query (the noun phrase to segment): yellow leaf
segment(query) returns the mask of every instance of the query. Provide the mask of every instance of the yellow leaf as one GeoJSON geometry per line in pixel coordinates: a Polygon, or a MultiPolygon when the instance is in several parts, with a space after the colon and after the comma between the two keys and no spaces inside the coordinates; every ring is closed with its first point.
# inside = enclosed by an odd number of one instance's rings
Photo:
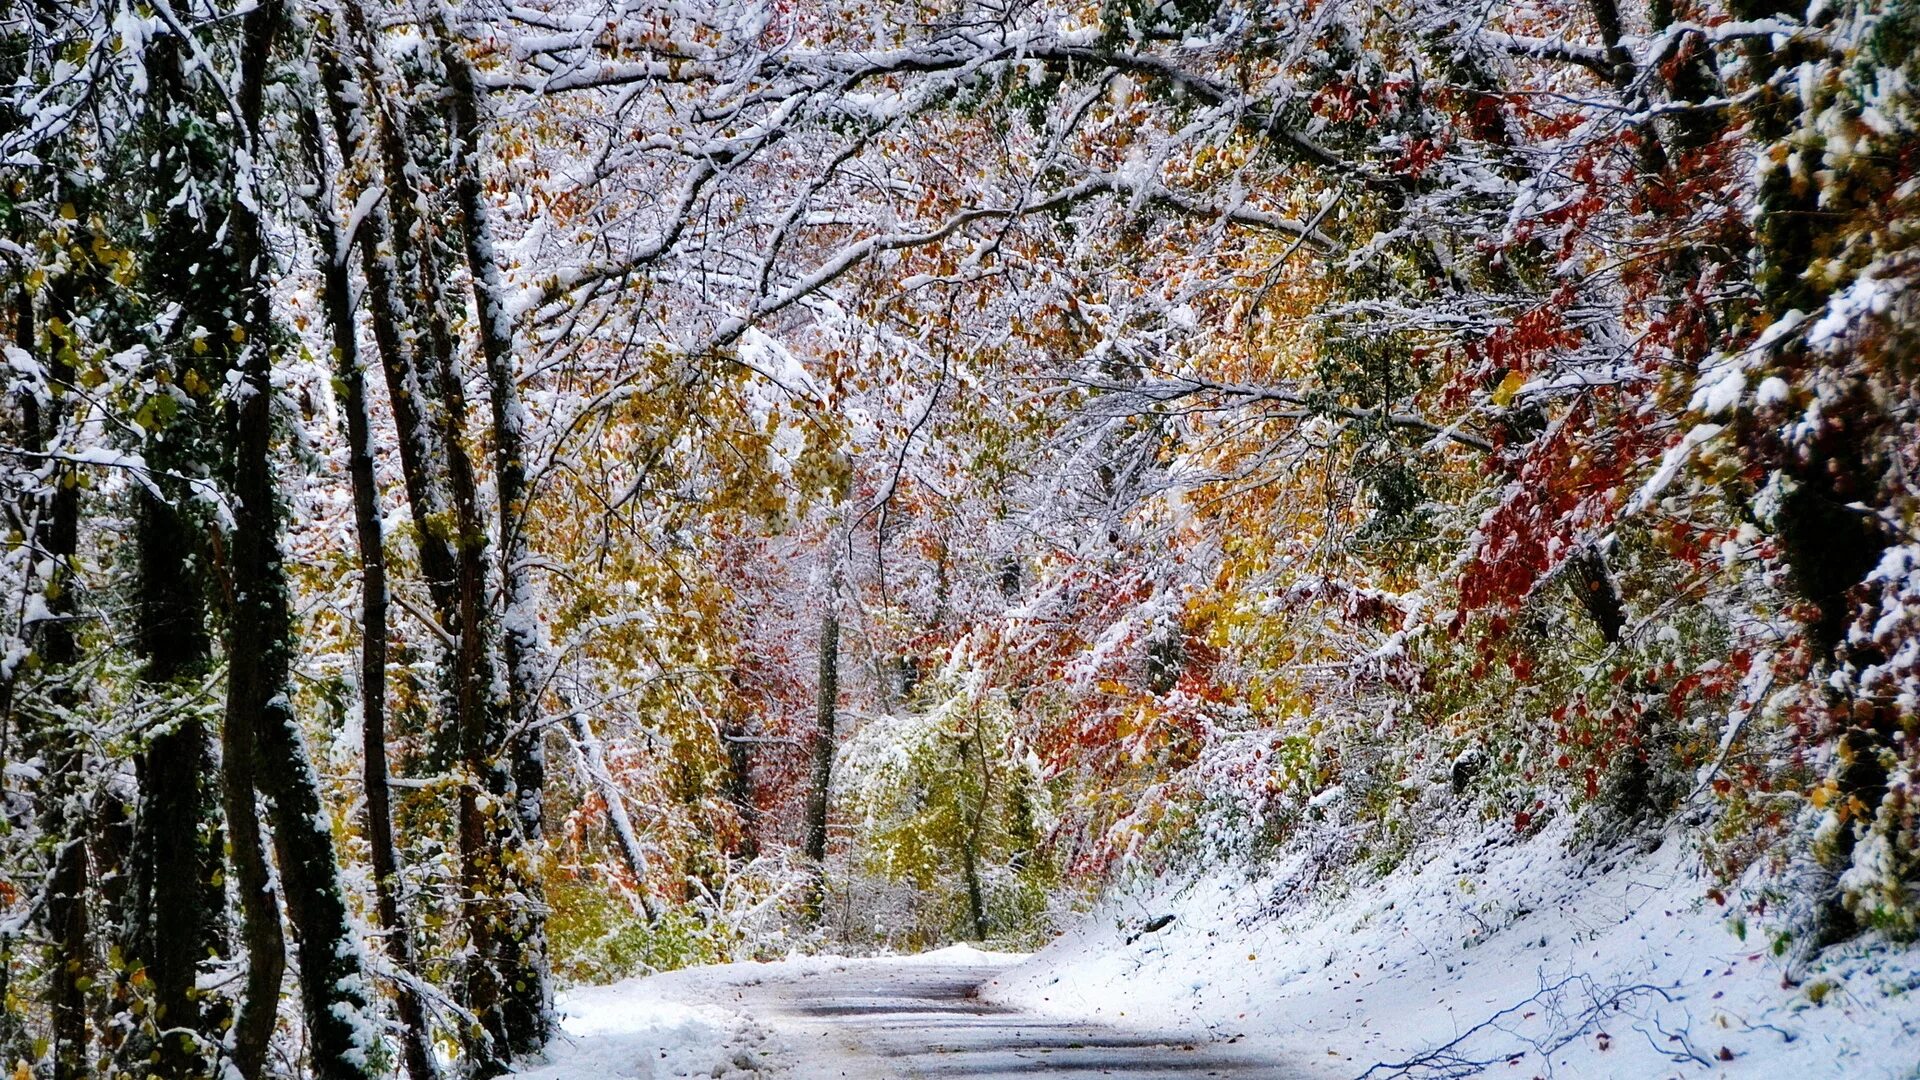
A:
{"type": "Polygon", "coordinates": [[[1499,407],[1504,407],[1508,405],[1516,394],[1526,384],[1526,377],[1520,372],[1516,370],[1508,373],[1503,379],[1492,395],[1492,402],[1499,407]]]}

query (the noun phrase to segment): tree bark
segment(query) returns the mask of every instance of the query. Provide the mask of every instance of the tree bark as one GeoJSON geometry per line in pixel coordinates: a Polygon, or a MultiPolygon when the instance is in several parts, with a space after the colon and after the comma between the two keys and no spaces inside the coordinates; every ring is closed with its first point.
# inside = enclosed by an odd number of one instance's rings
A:
{"type": "MultiPolygon", "coordinates": [[[[152,737],[137,764],[139,792],[130,861],[135,881],[127,935],[130,953],[144,970],[153,993],[152,1020],[166,1035],[160,1037],[154,1075],[187,1080],[207,1068],[202,1048],[214,1026],[195,990],[199,963],[212,952],[224,953],[224,905],[217,879],[222,870],[218,794],[209,780],[218,773],[211,737],[191,701],[212,664],[205,597],[197,583],[205,568],[198,542],[177,502],[188,495],[171,484],[173,503],[145,490],[137,496],[136,537],[138,572],[136,599],[138,649],[145,661],[140,678],[147,691],[172,702],[179,718],[152,737]]],[[[166,456],[156,455],[161,468],[171,467],[166,456]]]]}
{"type": "Polygon", "coordinates": [[[274,890],[260,827],[260,812],[255,793],[258,769],[255,732],[250,714],[229,714],[222,731],[222,790],[237,895],[241,911],[241,941],[247,964],[247,973],[230,1037],[229,1055],[234,1068],[244,1080],[258,1080],[264,1076],[286,967],[286,948],[278,899],[274,890]]]}
{"type": "MultiPolygon", "coordinates": [[[[244,317],[244,333],[233,335],[250,343],[240,356],[241,390],[228,405],[234,516],[230,577],[232,602],[228,641],[227,745],[243,752],[230,766],[255,766],[251,779],[269,799],[268,815],[288,914],[298,942],[298,973],[308,1033],[310,1071],[321,1080],[360,1080],[377,1075],[377,1035],[370,1021],[370,989],[341,883],[328,813],[292,707],[291,667],[294,649],[291,603],[281,552],[280,509],[272,459],[272,365],[275,349],[261,223],[252,209],[258,198],[243,189],[236,191],[226,224],[231,257],[248,275],[233,308],[244,317]]],[[[259,113],[267,66],[284,14],[280,0],[270,0],[247,14],[242,33],[241,70],[236,96],[242,110],[240,135],[247,145],[258,146],[259,113]]],[[[241,1016],[266,1004],[250,996],[241,1016]]],[[[235,837],[247,824],[233,821],[235,837]]]]}
{"type": "Polygon", "coordinates": [[[962,769],[967,766],[966,746],[971,745],[980,770],[980,791],[971,812],[967,833],[963,843],[963,867],[968,894],[969,910],[976,940],[983,940],[988,936],[989,926],[982,880],[979,867],[980,849],[993,792],[991,766],[987,759],[984,726],[980,723],[977,706],[973,729],[962,748],[962,769]]]}
{"type": "Polygon", "coordinates": [[[816,704],[816,729],[812,760],[811,779],[806,806],[805,852],[812,874],[807,900],[808,914],[817,922],[823,912],[830,792],[836,747],[838,680],[839,624],[837,606],[839,572],[837,564],[830,573],[830,581],[822,612],[818,651],[818,674],[816,704]]]}
{"type": "MultiPolygon", "coordinates": [[[[48,691],[37,705],[32,749],[42,758],[45,776],[41,794],[41,829],[55,841],[46,884],[45,914],[52,1045],[53,1080],[76,1080],[91,1073],[85,986],[90,976],[86,818],[81,782],[85,766],[83,734],[72,727],[73,712],[81,699],[70,683],[79,652],[72,621],[77,612],[72,571],[78,543],[79,499],[78,476],[72,466],[55,464],[50,469],[50,489],[40,498],[33,539],[37,557],[49,568],[43,586],[48,616],[28,628],[48,691]]],[[[58,397],[50,399],[43,415],[36,402],[27,415],[29,448],[43,453],[56,447],[67,410],[58,397]]],[[[69,358],[78,350],[57,339],[45,352],[51,381],[57,384],[69,384],[75,375],[69,358]]],[[[74,333],[64,298],[71,288],[65,279],[52,291],[54,311],[46,329],[51,338],[74,333]]],[[[19,327],[30,340],[35,334],[30,301],[23,297],[19,327]]]]}
{"type": "Polygon", "coordinates": [[[504,985],[503,1013],[511,1053],[522,1054],[540,1049],[552,1035],[552,999],[539,880],[527,858],[528,847],[541,837],[546,769],[534,672],[540,648],[531,574],[524,437],[525,413],[519,397],[511,321],[492,240],[490,214],[478,159],[483,101],[468,59],[442,27],[442,58],[450,80],[449,109],[454,145],[454,184],[463,225],[464,247],[474,296],[493,421],[494,471],[498,512],[500,578],[504,594],[502,653],[507,685],[506,731],[486,739],[491,753],[505,752],[510,762],[513,807],[519,843],[500,860],[501,886],[527,898],[510,912],[508,954],[512,962],[499,973],[504,985]]]}
{"type": "Polygon", "coordinates": [[[318,116],[310,110],[303,115],[303,132],[317,191],[313,204],[313,219],[322,262],[324,307],[334,346],[334,372],[342,395],[358,551],[361,563],[361,652],[359,678],[365,823],[375,894],[375,908],[385,951],[400,976],[394,990],[404,1064],[412,1080],[433,1080],[438,1074],[429,1045],[426,1010],[416,984],[418,969],[412,932],[401,908],[401,875],[393,825],[387,757],[386,712],[389,601],[384,542],[364,368],[359,351],[349,272],[351,247],[358,238],[341,236],[333,217],[335,200],[318,116]]]}
{"type": "Polygon", "coordinates": [[[605,805],[620,857],[635,882],[634,888],[642,913],[650,922],[658,918],[659,913],[649,890],[650,865],[626,806],[624,797],[607,769],[603,745],[586,716],[575,710],[563,695],[562,706],[568,710],[568,722],[576,755],[583,773],[605,805]]]}
{"type": "Polygon", "coordinates": [[[439,625],[450,643],[442,705],[447,728],[468,776],[459,796],[457,836],[467,961],[462,993],[465,1005],[481,1019],[480,1029],[464,1033],[468,1070],[493,1076],[506,1070],[506,1057],[529,1042],[526,1023],[508,1024],[503,996],[517,982],[501,974],[518,962],[498,928],[509,925],[497,879],[510,848],[491,808],[505,804],[512,782],[500,759],[501,736],[486,593],[486,532],[464,434],[465,401],[434,248],[420,198],[408,178],[417,171],[400,106],[376,88],[383,68],[367,16],[357,0],[344,0],[329,20],[331,33],[319,56],[336,137],[342,146],[371,150],[388,182],[388,197],[371,208],[366,221],[376,241],[361,248],[372,301],[372,324],[398,427],[401,461],[418,539],[420,563],[439,625]],[[375,75],[359,85],[346,64],[353,55],[375,75]],[[361,104],[372,97],[377,115],[371,117],[361,104]]]}
{"type": "Polygon", "coordinates": [[[403,123],[396,106],[373,90],[374,79],[357,76],[349,59],[357,56],[369,67],[375,66],[371,57],[359,51],[373,49],[365,15],[357,0],[336,6],[323,7],[323,33],[319,35],[316,57],[334,136],[344,160],[357,161],[384,180],[385,194],[368,208],[362,224],[367,240],[358,246],[370,298],[370,322],[394,417],[403,478],[416,531],[419,563],[435,609],[447,629],[454,626],[456,561],[444,452],[430,409],[430,383],[422,369],[420,328],[433,317],[416,311],[406,291],[406,265],[418,259],[413,236],[419,217],[407,171],[403,123]],[[374,101],[376,115],[369,115],[367,101],[374,101]]]}
{"type": "MultiPolygon", "coordinates": [[[[137,763],[139,794],[130,859],[134,881],[124,937],[133,964],[145,971],[153,1001],[148,1023],[162,1033],[154,1047],[144,1034],[127,1040],[117,1051],[124,1067],[175,1080],[204,1075],[211,1065],[200,1047],[216,1042],[217,1008],[204,1008],[195,984],[201,960],[226,951],[219,794],[211,780],[218,772],[211,736],[195,699],[213,666],[213,644],[208,622],[209,551],[191,507],[192,491],[171,476],[198,472],[219,453],[212,410],[196,399],[144,449],[159,490],[140,488],[135,496],[135,648],[142,660],[142,689],[169,704],[173,719],[152,736],[137,763]]],[[[155,296],[200,303],[199,257],[211,246],[212,227],[156,190],[149,193],[147,211],[159,220],[151,239],[154,255],[142,267],[155,296]]],[[[151,100],[187,110],[195,106],[183,55],[191,46],[168,34],[153,41],[145,52],[151,100]]],[[[178,116],[156,106],[157,175],[204,174],[225,165],[205,160],[181,133],[178,116]]],[[[211,363],[220,358],[194,359],[182,341],[170,341],[175,386],[197,362],[211,363]]]]}

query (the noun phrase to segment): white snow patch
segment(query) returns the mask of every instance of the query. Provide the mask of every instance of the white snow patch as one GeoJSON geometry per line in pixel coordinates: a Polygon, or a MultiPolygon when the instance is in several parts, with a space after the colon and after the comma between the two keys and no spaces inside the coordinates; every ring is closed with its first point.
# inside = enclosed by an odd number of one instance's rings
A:
{"type": "Polygon", "coordinates": [[[1344,898],[1308,898],[1290,889],[1298,859],[1262,869],[1228,866],[1194,880],[1169,877],[1111,896],[1077,929],[987,985],[986,998],[1040,1013],[1159,1028],[1178,1023],[1199,1034],[1235,1039],[1308,1072],[1353,1078],[1377,1063],[1400,1063],[1451,1044],[1458,1060],[1485,1062],[1486,1075],[1556,1077],[1907,1078],[1920,1058],[1920,955],[1871,938],[1833,949],[1795,971],[1773,955],[1764,926],[1742,927],[1727,908],[1711,900],[1696,857],[1673,837],[1649,855],[1630,848],[1585,857],[1563,818],[1520,840],[1509,821],[1414,855],[1377,882],[1354,877],[1344,898]],[[1173,922],[1155,933],[1139,934],[1144,913],[1172,912],[1173,922]]]}
{"type": "Polygon", "coordinates": [[[697,1077],[719,1080],[747,1080],[784,1075],[783,1047],[772,1033],[741,1012],[700,1000],[675,1000],[662,976],[564,992],[557,1001],[563,1016],[563,1035],[549,1047],[547,1061],[516,1074],[528,1080],[661,1080],[697,1077]]]}

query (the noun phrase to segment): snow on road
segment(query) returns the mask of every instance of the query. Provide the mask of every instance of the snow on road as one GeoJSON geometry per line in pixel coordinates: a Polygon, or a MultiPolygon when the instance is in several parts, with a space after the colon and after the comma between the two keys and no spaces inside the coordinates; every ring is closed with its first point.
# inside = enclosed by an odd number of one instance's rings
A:
{"type": "Polygon", "coordinates": [[[1235,1045],[1193,1039],[1189,1033],[1042,1015],[979,1000],[973,990],[1021,958],[959,947],[919,956],[881,959],[805,958],[769,964],[741,964],[699,968],[573,992],[562,999],[567,1036],[555,1046],[549,1062],[524,1074],[524,1080],[664,1080],[669,1077],[772,1078],[787,1080],[972,1080],[1048,1076],[1286,1078],[1300,1074],[1274,1063],[1256,1060],[1235,1045]]]}
{"type": "Polygon", "coordinates": [[[1479,842],[1452,843],[1348,892],[1315,895],[1291,888],[1303,863],[1276,860],[1253,871],[1229,866],[1196,880],[1143,881],[1115,892],[1074,930],[1030,958],[955,948],[914,957],[861,960],[826,957],[692,969],[564,996],[568,1036],[527,1080],[645,1080],[705,1076],[731,1080],[952,1080],[1049,1076],[1331,1078],[1462,1075],[1469,1062],[1517,1079],[1920,1080],[1920,955],[1870,935],[1796,962],[1790,944],[1708,896],[1695,853],[1671,837],[1650,849],[1631,842],[1598,853],[1559,820],[1526,838],[1494,825],[1479,842]]]}

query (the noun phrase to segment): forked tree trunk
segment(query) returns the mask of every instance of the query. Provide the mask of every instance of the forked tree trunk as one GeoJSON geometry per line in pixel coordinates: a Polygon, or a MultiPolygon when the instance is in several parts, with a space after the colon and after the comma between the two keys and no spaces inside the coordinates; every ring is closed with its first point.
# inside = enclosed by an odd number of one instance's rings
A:
{"type": "Polygon", "coordinates": [[[383,96],[377,84],[393,74],[383,62],[367,16],[357,0],[344,0],[331,14],[318,59],[339,144],[379,161],[388,195],[366,215],[372,241],[361,248],[371,299],[373,329],[393,406],[410,506],[418,537],[420,562],[440,629],[450,643],[442,711],[468,777],[458,798],[457,827],[466,961],[462,997],[481,1025],[463,1032],[469,1072],[498,1075],[515,1049],[532,1049],[523,1024],[509,1024],[506,992],[527,980],[511,974],[519,964],[509,922],[498,872],[510,848],[494,807],[505,807],[512,782],[499,754],[502,739],[486,592],[486,534],[464,433],[465,400],[428,220],[410,178],[416,170],[399,104],[383,96]],[[347,58],[366,66],[371,77],[356,80],[347,58]]]}
{"type": "Polygon", "coordinates": [[[417,535],[418,559],[434,608],[447,632],[454,626],[455,542],[449,533],[452,511],[445,478],[447,468],[436,428],[430,417],[430,383],[422,371],[420,328],[427,320],[417,313],[409,297],[403,257],[414,254],[412,230],[418,224],[411,184],[406,178],[400,117],[356,72],[351,60],[361,48],[372,49],[364,14],[355,0],[323,8],[323,33],[316,35],[315,57],[335,139],[343,160],[358,161],[371,172],[366,187],[383,178],[384,195],[369,205],[362,223],[361,264],[369,295],[370,323],[383,372],[396,429],[404,485],[417,535]]]}
{"type": "MultiPolygon", "coordinates": [[[[321,1080],[359,1080],[377,1075],[378,1037],[370,1017],[370,989],[338,871],[330,818],[292,706],[291,670],[294,648],[291,602],[283,561],[280,509],[272,459],[272,366],[275,350],[261,223],[252,209],[259,196],[243,189],[236,194],[228,214],[225,251],[205,254],[231,258],[249,274],[232,307],[245,318],[240,368],[242,391],[229,407],[234,517],[230,573],[232,602],[228,648],[227,746],[252,753],[231,764],[253,766],[253,781],[268,798],[268,814],[288,915],[298,943],[298,974],[307,1029],[310,1073],[321,1080]]],[[[280,0],[269,0],[247,14],[242,31],[241,71],[237,91],[242,139],[258,146],[259,112],[267,68],[284,13],[280,0]]],[[[241,1016],[266,1003],[249,997],[241,1016]]],[[[247,823],[233,822],[236,838],[247,823]]]]}

